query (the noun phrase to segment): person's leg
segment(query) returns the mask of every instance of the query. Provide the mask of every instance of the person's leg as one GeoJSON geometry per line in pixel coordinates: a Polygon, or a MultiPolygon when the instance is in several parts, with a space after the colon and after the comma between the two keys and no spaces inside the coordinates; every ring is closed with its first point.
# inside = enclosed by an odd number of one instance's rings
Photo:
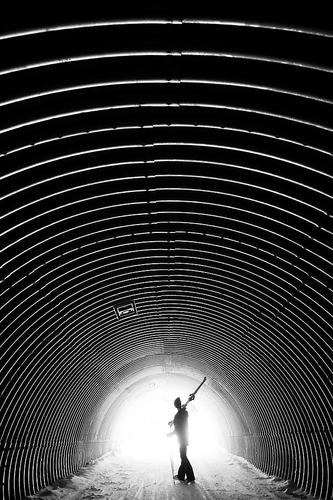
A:
{"type": "Polygon", "coordinates": [[[186,479],[190,482],[195,480],[193,469],[190,462],[189,461],[187,455],[187,446],[181,446],[180,449],[181,464],[178,473],[178,478],[182,480],[184,480],[186,475],[186,479]]]}
{"type": "Polygon", "coordinates": [[[187,460],[186,453],[186,446],[182,446],[181,444],[180,449],[180,453],[181,463],[178,470],[178,479],[183,480],[185,479],[186,465],[186,458],[187,460]]]}
{"type": "Polygon", "coordinates": [[[185,470],[187,481],[191,482],[195,480],[194,472],[192,466],[187,457],[186,456],[185,469],[185,470]]]}

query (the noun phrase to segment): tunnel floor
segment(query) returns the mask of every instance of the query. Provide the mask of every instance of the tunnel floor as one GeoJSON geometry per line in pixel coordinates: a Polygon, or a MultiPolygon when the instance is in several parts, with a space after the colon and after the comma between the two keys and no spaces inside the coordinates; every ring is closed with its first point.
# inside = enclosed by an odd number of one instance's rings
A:
{"type": "MultiPolygon", "coordinates": [[[[193,460],[189,451],[188,455],[191,460],[196,476],[196,482],[192,484],[173,482],[170,455],[163,450],[163,454],[152,456],[143,460],[137,452],[135,456],[126,452],[119,455],[110,454],[64,479],[60,480],[37,493],[25,498],[34,499],[40,498],[57,499],[90,499],[123,500],[176,499],[213,500],[230,499],[234,500],[261,499],[315,498],[308,495],[289,482],[274,477],[268,476],[240,457],[234,456],[224,450],[200,457],[193,460]]],[[[178,463],[178,457],[174,455],[174,466],[177,471],[178,463]]]]}

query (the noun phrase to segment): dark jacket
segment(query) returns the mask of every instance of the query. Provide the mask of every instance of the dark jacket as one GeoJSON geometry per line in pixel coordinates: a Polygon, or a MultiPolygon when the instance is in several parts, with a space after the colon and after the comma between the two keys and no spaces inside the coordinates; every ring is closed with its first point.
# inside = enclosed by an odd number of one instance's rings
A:
{"type": "Polygon", "coordinates": [[[187,410],[180,408],[174,418],[174,428],[180,445],[186,445],[186,447],[189,443],[188,434],[188,414],[187,410]]]}

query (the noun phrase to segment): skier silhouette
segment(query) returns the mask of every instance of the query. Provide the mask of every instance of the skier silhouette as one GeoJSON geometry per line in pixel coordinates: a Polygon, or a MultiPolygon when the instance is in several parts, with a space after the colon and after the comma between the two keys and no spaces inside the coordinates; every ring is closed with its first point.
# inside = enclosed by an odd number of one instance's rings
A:
{"type": "MultiPolygon", "coordinates": [[[[168,433],[167,436],[170,437],[176,434],[178,439],[181,462],[178,470],[178,474],[173,478],[188,483],[193,483],[195,480],[193,469],[188,459],[187,454],[187,447],[189,443],[188,432],[188,413],[186,409],[186,405],[181,406],[181,401],[179,397],[177,397],[174,402],[174,405],[178,410],[173,420],[174,421],[169,422],[170,427],[173,423],[174,429],[172,432],[168,433]]],[[[192,396],[192,400],[194,399],[194,395],[190,395],[192,396]]]]}

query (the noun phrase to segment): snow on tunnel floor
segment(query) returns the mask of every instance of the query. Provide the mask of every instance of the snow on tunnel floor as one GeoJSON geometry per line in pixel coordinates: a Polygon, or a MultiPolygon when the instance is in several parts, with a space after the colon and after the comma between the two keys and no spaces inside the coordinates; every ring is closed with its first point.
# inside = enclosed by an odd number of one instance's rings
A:
{"type": "MultiPolygon", "coordinates": [[[[290,482],[267,476],[241,457],[234,456],[223,450],[195,459],[191,459],[191,451],[188,447],[188,456],[192,464],[196,477],[195,483],[187,484],[173,481],[171,463],[169,454],[151,456],[150,459],[127,453],[119,455],[109,454],[77,472],[26,498],[35,499],[46,497],[51,500],[60,500],[64,499],[75,500],[91,499],[114,500],[218,500],[225,499],[229,500],[268,499],[313,498],[294,487],[290,482]]],[[[178,455],[174,459],[176,474],[179,464],[178,455]]]]}

